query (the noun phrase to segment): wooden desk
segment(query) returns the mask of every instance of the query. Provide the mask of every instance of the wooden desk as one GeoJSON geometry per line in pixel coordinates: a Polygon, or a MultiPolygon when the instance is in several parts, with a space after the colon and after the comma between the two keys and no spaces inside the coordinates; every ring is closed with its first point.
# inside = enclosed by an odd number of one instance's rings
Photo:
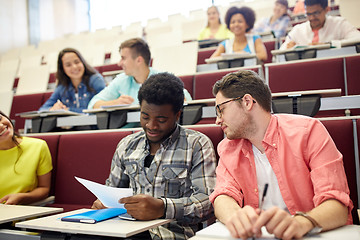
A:
{"type": "MultiPolygon", "coordinates": [[[[304,240],[309,239],[309,240],[313,239],[336,240],[340,239],[353,240],[360,240],[360,225],[347,225],[333,230],[321,233],[317,235],[311,236],[307,236],[303,238],[304,240]]],[[[217,239],[222,240],[229,239],[233,239],[230,234],[226,227],[220,222],[217,222],[197,232],[195,236],[189,239],[194,240],[200,240],[217,239]]],[[[277,239],[273,237],[275,236],[265,233],[263,238],[259,239],[277,239]]]]}
{"type": "Polygon", "coordinates": [[[16,221],[17,220],[21,220],[34,217],[42,216],[55,213],[62,212],[63,210],[62,208],[42,207],[31,206],[15,205],[8,205],[0,204],[0,224],[8,222],[16,221]]]}
{"type": "Polygon", "coordinates": [[[93,235],[115,237],[120,237],[125,238],[158,226],[168,223],[172,221],[171,219],[160,219],[149,221],[133,221],[123,220],[117,217],[94,224],[79,223],[73,222],[69,222],[61,221],[60,218],[66,216],[83,212],[90,210],[88,209],[81,209],[73,211],[59,214],[27,221],[16,223],[15,227],[40,230],[51,231],[73,234],[80,234],[93,235]]]}

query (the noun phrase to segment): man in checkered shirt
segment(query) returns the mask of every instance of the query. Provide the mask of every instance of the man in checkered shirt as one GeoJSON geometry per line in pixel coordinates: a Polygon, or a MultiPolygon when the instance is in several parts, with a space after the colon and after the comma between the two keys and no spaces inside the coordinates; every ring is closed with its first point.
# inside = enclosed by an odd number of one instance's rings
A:
{"type": "MultiPolygon", "coordinates": [[[[132,187],[134,196],[120,199],[119,203],[124,203],[128,213],[138,220],[149,220],[161,218],[174,219],[174,221],[136,236],[131,239],[186,239],[192,237],[198,229],[199,223],[213,217],[213,208],[208,198],[214,189],[215,181],[216,156],[211,140],[205,135],[199,132],[184,128],[177,124],[180,117],[184,101],[183,84],[180,79],[170,73],[159,73],[149,77],[139,90],[138,97],[141,109],[140,121],[143,131],[137,132],[122,139],[118,145],[112,160],[111,172],[105,184],[113,187],[132,187]]],[[[100,201],[96,199],[92,208],[105,208],[100,201]]]]}

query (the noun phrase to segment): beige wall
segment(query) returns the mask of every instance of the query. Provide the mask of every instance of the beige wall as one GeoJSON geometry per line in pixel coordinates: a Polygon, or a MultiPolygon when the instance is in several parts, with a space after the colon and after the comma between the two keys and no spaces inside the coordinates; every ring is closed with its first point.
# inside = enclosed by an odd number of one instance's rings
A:
{"type": "MultiPolygon", "coordinates": [[[[55,39],[71,33],[77,33],[89,30],[86,0],[39,0],[40,24],[40,40],[42,41],[55,39]]],[[[0,0],[0,55],[11,49],[23,47],[29,44],[28,35],[27,0],[0,0]]]]}
{"type": "Polygon", "coordinates": [[[26,0],[11,0],[13,1],[5,0],[0,0],[0,54],[1,54],[11,49],[20,47],[28,45],[28,36],[27,17],[27,13],[26,0]]]}

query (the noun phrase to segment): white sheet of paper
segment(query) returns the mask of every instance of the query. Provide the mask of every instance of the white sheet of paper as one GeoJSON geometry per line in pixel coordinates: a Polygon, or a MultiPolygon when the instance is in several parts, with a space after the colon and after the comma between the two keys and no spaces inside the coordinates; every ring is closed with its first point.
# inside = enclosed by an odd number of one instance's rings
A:
{"type": "Polygon", "coordinates": [[[75,175],[76,180],[77,180],[82,184],[91,192],[102,202],[104,206],[109,207],[124,208],[124,204],[121,204],[118,202],[120,198],[131,196],[133,195],[133,190],[130,188],[119,188],[111,187],[104,185],[91,181],[77,177],[75,175]]]}

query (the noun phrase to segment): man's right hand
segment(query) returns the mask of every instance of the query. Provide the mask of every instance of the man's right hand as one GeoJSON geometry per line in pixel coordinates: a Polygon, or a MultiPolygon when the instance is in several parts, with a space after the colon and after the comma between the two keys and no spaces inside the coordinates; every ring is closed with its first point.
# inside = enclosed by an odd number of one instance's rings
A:
{"type": "Polygon", "coordinates": [[[294,41],[290,41],[287,45],[287,49],[293,48],[296,44],[294,41]]]}
{"type": "Polygon", "coordinates": [[[223,222],[229,230],[232,236],[232,237],[237,238],[247,239],[254,236],[253,229],[253,225],[259,217],[259,212],[252,207],[250,206],[244,206],[243,208],[239,209],[236,211],[228,218],[224,221],[223,222]]]}
{"type": "Polygon", "coordinates": [[[117,102],[117,104],[130,104],[134,102],[134,99],[130,96],[126,95],[122,95],[116,100],[117,102]]]}
{"type": "Polygon", "coordinates": [[[91,209],[102,209],[106,208],[98,198],[97,200],[95,200],[91,207],[91,209]]]}

